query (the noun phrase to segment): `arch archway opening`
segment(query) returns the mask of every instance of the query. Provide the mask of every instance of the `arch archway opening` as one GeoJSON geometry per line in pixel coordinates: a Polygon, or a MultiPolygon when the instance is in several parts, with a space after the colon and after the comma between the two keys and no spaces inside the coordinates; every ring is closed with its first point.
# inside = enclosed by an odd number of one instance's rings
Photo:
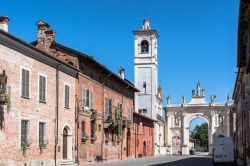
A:
{"type": "Polygon", "coordinates": [[[189,124],[189,147],[190,153],[195,152],[209,152],[209,139],[208,122],[205,118],[201,117],[197,117],[193,119],[192,119],[189,124]]]}

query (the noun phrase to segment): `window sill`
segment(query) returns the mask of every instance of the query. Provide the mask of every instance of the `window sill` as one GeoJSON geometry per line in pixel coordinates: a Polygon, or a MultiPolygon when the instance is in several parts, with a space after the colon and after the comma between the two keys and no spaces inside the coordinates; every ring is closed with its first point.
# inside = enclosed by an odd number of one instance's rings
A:
{"type": "Polygon", "coordinates": [[[69,110],[71,108],[69,107],[64,107],[64,109],[69,110]]]}
{"type": "Polygon", "coordinates": [[[46,101],[39,101],[39,103],[46,104],[46,101]]]}
{"type": "Polygon", "coordinates": [[[29,101],[30,97],[22,96],[21,96],[21,98],[26,99],[28,99],[29,101]]]}

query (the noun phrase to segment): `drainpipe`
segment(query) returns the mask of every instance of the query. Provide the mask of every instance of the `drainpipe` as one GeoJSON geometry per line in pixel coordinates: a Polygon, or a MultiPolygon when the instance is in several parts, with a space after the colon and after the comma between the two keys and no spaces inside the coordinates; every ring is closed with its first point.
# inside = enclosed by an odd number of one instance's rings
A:
{"type": "MultiPolygon", "coordinates": [[[[79,135],[78,131],[79,127],[78,120],[78,110],[79,108],[78,97],[76,93],[75,98],[75,141],[76,139],[75,143],[76,141],[75,150],[76,155],[75,153],[76,161],[76,162],[79,166],[79,161],[78,150],[79,146],[78,148],[78,133],[79,135]]],[[[76,87],[76,88],[80,87],[78,86],[79,84],[79,72],[77,75],[77,82],[78,80],[76,87]]],[[[79,89],[77,89],[76,92],[79,92],[79,89]]]]}
{"type": "Polygon", "coordinates": [[[58,121],[59,113],[58,115],[59,109],[59,72],[58,67],[59,69],[60,63],[56,68],[56,103],[55,116],[56,114],[55,121],[55,143],[54,154],[55,166],[57,165],[57,154],[58,138],[58,121]]]}
{"type": "Polygon", "coordinates": [[[102,122],[103,126],[101,127],[103,128],[102,131],[103,131],[102,135],[102,139],[101,142],[102,140],[101,147],[101,155],[103,160],[103,152],[104,146],[103,148],[104,144],[104,118],[105,114],[104,116],[105,112],[105,82],[111,75],[111,73],[109,73],[107,77],[106,78],[105,80],[104,78],[102,83],[103,89],[103,107],[102,122]]]}
{"type": "MultiPolygon", "coordinates": [[[[121,144],[121,151],[120,149],[121,153],[121,161],[123,159],[122,154],[123,156],[123,131],[122,126],[120,126],[122,130],[121,133],[121,139],[122,137],[121,144]]],[[[123,102],[123,89],[122,92],[122,107],[124,107],[123,102]]],[[[123,119],[122,122],[122,123],[119,125],[124,125],[122,124],[123,122],[123,119]]],[[[122,117],[120,118],[122,119],[122,117]]],[[[123,111],[122,112],[123,114],[123,111]]],[[[121,114],[121,116],[122,116],[122,115],[121,114]]],[[[124,128],[124,130],[125,130],[125,129],[124,128]]]]}

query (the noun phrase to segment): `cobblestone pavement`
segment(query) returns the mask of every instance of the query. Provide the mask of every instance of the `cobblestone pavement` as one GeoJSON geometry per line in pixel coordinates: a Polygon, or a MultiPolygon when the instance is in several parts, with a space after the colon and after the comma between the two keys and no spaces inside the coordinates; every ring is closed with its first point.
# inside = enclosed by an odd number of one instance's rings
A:
{"type": "Polygon", "coordinates": [[[196,155],[192,156],[165,156],[148,158],[130,159],[121,160],[117,161],[109,161],[101,163],[84,164],[81,166],[154,166],[152,165],[159,166],[211,166],[213,165],[212,158],[211,156],[205,155],[196,155]]]}

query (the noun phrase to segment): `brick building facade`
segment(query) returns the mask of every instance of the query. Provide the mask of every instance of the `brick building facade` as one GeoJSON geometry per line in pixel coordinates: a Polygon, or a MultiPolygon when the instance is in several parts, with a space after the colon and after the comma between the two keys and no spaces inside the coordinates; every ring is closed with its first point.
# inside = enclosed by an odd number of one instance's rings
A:
{"type": "Polygon", "coordinates": [[[146,157],[150,157],[154,156],[154,123],[157,122],[157,121],[150,118],[145,115],[144,114],[143,112],[139,113],[134,112],[133,115],[133,126],[131,131],[130,132],[131,135],[130,140],[131,149],[130,150],[130,156],[133,157],[137,158],[146,157]]]}
{"type": "Polygon", "coordinates": [[[89,162],[106,159],[104,160],[122,159],[127,157],[127,152],[129,147],[127,147],[128,123],[130,124],[132,119],[132,113],[134,109],[134,92],[138,91],[131,83],[124,78],[124,69],[120,68],[118,76],[96,61],[92,57],[80,52],[62,45],[55,41],[55,31],[49,29],[49,24],[43,21],[39,21],[37,24],[38,28],[38,40],[32,43],[32,44],[64,62],[80,70],[76,84],[76,101],[77,123],[76,122],[77,137],[76,141],[77,147],[76,159],[78,163],[89,162]]]}
{"type": "MultiPolygon", "coordinates": [[[[21,40],[13,36],[8,33],[8,17],[0,17],[0,24],[6,24],[5,28],[0,30],[0,72],[4,71],[7,77],[7,91],[2,91],[1,95],[7,95],[7,102],[1,104],[0,156],[0,165],[51,165],[67,163],[73,163],[75,159],[75,154],[74,150],[75,144],[75,90],[76,78],[78,70],[65,63],[63,63],[50,55],[21,40]]],[[[5,86],[1,80],[1,89],[5,86]]]]}

